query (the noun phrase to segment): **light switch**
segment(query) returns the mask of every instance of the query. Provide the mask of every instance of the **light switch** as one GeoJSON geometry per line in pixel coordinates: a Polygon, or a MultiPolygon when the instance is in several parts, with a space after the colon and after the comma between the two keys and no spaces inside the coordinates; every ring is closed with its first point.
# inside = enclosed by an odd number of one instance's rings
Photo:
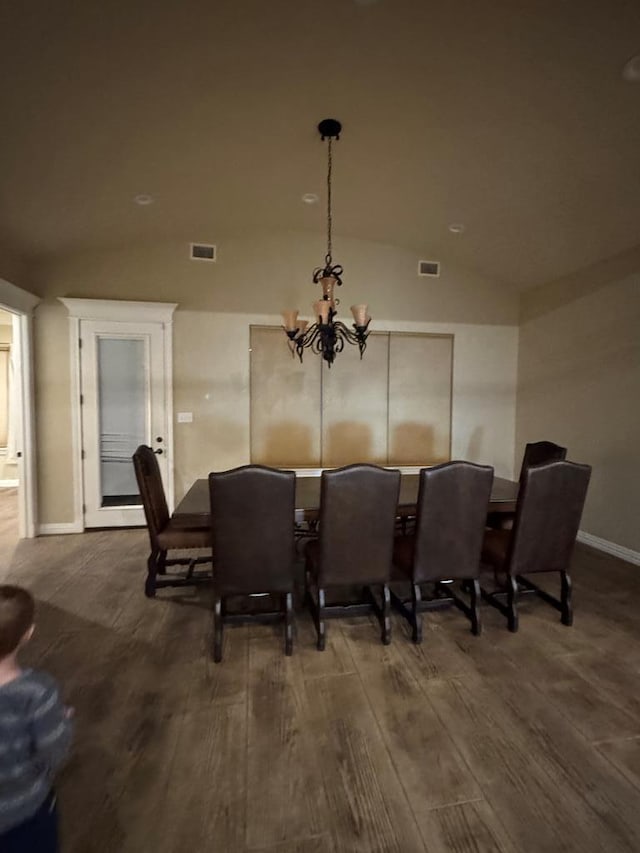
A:
{"type": "Polygon", "coordinates": [[[177,412],[177,423],[193,423],[193,412],[177,412]]]}

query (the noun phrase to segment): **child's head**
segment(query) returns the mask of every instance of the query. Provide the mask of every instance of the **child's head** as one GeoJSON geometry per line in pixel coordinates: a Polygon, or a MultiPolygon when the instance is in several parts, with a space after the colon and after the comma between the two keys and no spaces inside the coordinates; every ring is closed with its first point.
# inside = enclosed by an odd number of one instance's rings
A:
{"type": "Polygon", "coordinates": [[[0,660],[13,653],[20,645],[22,641],[28,638],[34,624],[35,604],[33,597],[27,590],[17,586],[7,585],[0,585],[0,660]]]}

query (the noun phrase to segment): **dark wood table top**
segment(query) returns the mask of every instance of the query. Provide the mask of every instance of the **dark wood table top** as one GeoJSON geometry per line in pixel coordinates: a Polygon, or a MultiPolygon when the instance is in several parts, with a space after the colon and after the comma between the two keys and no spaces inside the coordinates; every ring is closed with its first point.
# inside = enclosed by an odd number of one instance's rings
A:
{"type": "MultiPolygon", "coordinates": [[[[208,480],[203,478],[195,481],[176,508],[173,514],[174,523],[181,527],[208,526],[210,522],[210,510],[208,486],[208,480]]],[[[295,522],[311,521],[319,517],[321,476],[296,476],[295,522]]],[[[514,512],[520,483],[495,476],[489,506],[489,512],[514,512]]],[[[410,516],[415,514],[419,482],[419,474],[402,474],[398,508],[398,516],[410,516]]]]}

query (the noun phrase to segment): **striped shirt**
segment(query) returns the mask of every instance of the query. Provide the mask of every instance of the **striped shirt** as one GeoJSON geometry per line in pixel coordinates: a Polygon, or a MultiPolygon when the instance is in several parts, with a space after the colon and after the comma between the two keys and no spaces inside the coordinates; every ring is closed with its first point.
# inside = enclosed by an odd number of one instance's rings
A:
{"type": "Polygon", "coordinates": [[[55,681],[49,675],[25,669],[18,677],[0,687],[0,834],[21,823],[34,815],[46,799],[50,791],[55,773],[66,757],[71,743],[73,727],[66,715],[55,681]]]}

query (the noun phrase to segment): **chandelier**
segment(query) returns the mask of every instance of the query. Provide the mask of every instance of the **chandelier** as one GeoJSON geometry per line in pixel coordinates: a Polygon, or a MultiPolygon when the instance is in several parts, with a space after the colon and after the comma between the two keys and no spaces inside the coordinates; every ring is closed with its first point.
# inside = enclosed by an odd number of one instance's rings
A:
{"type": "Polygon", "coordinates": [[[298,319],[298,310],[283,310],[284,329],[289,339],[292,355],[297,354],[302,363],[304,349],[309,349],[323,358],[330,368],[337,353],[342,352],[346,343],[358,346],[361,359],[366,347],[370,319],[367,304],[350,306],[354,321],[352,330],[336,318],[338,305],[340,300],[334,297],[334,287],[342,285],[343,266],[333,262],[332,251],[332,141],[338,140],[342,127],[340,122],[334,119],[325,119],[319,123],[318,128],[322,141],[327,141],[327,250],[323,266],[314,269],[312,281],[321,285],[323,296],[312,304],[315,321],[310,327],[308,321],[298,319]]]}

